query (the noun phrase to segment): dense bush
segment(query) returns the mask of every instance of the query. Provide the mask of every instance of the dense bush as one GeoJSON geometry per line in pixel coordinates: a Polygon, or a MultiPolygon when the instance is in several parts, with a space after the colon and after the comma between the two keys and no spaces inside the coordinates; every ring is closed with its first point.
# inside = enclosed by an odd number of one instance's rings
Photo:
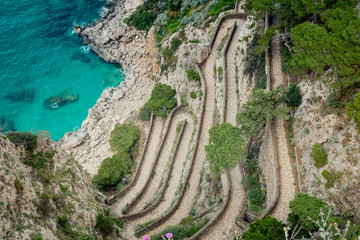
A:
{"type": "Polygon", "coordinates": [[[125,23],[131,25],[132,25],[139,30],[143,30],[148,31],[151,27],[155,21],[157,16],[157,12],[152,10],[148,10],[146,6],[147,5],[141,5],[137,7],[136,11],[135,11],[131,14],[129,18],[124,19],[125,23]]]}
{"type": "Polygon", "coordinates": [[[325,202],[315,197],[310,196],[306,194],[300,193],[296,195],[295,199],[290,202],[290,207],[291,213],[289,214],[288,221],[292,224],[292,228],[294,228],[296,224],[300,221],[300,226],[307,232],[318,230],[318,226],[311,220],[319,220],[319,214],[321,209],[326,213],[328,213],[328,209],[325,202]]]}
{"type": "Polygon", "coordinates": [[[249,224],[249,229],[242,237],[243,240],[276,240],[285,240],[284,224],[278,221],[274,218],[269,216],[267,216],[263,219],[256,219],[254,223],[249,224]]]}
{"type": "Polygon", "coordinates": [[[349,102],[345,107],[347,116],[355,121],[356,125],[357,128],[360,133],[360,92],[358,92],[355,97],[354,100],[349,102]]]}
{"type": "Polygon", "coordinates": [[[314,165],[318,168],[320,168],[326,165],[327,163],[328,158],[327,154],[323,145],[319,143],[315,143],[312,148],[311,157],[312,157],[314,161],[314,165]]]}
{"type": "Polygon", "coordinates": [[[176,238],[176,240],[183,240],[187,239],[193,235],[198,231],[206,224],[206,220],[195,221],[192,216],[183,219],[178,225],[174,226],[169,226],[164,229],[161,233],[151,236],[151,240],[160,240],[164,239],[160,236],[165,236],[167,232],[171,232],[176,238]]]}
{"type": "Polygon", "coordinates": [[[260,89],[256,90],[251,94],[249,99],[246,103],[242,105],[242,112],[237,115],[236,119],[239,124],[241,124],[241,129],[244,135],[248,137],[252,136],[256,136],[264,127],[267,121],[268,120],[272,121],[275,117],[288,120],[289,118],[289,109],[286,105],[278,106],[285,102],[286,98],[285,96],[286,92],[285,88],[282,86],[277,87],[274,91],[266,92],[260,89]]]}
{"type": "Polygon", "coordinates": [[[107,158],[103,160],[98,171],[97,177],[95,181],[98,184],[103,187],[111,186],[115,186],[118,182],[120,182],[124,175],[128,174],[131,172],[131,168],[134,164],[134,163],[131,159],[129,154],[127,152],[124,152],[113,155],[111,158],[107,158]]]}
{"type": "Polygon", "coordinates": [[[66,216],[60,217],[59,215],[57,218],[57,223],[60,228],[62,228],[63,232],[67,234],[72,232],[72,228],[66,216]]]}
{"type": "Polygon", "coordinates": [[[9,132],[5,134],[9,140],[17,146],[22,145],[25,147],[26,151],[32,152],[36,147],[37,143],[37,136],[29,132],[9,132]]]}
{"type": "Polygon", "coordinates": [[[188,80],[200,81],[200,73],[199,75],[198,71],[191,69],[190,68],[187,72],[187,76],[188,80]]]}
{"type": "Polygon", "coordinates": [[[124,152],[129,153],[130,155],[137,150],[137,144],[140,138],[140,132],[139,128],[138,128],[131,123],[129,123],[121,124],[117,123],[114,129],[111,133],[110,144],[111,150],[116,153],[120,154],[124,152]]]}
{"type": "Polygon", "coordinates": [[[20,180],[19,179],[15,179],[14,184],[15,188],[17,192],[18,193],[22,193],[24,188],[20,180]]]}
{"type": "Polygon", "coordinates": [[[330,171],[324,170],[321,174],[327,181],[324,187],[328,189],[334,187],[335,182],[342,177],[343,173],[341,172],[330,171]]]}
{"type": "Polygon", "coordinates": [[[219,176],[225,171],[235,167],[244,156],[245,150],[245,141],[239,128],[235,127],[228,123],[224,123],[218,126],[214,126],[210,129],[209,134],[210,135],[209,142],[210,144],[205,147],[207,159],[210,163],[210,168],[213,173],[219,176]]]}
{"type": "Polygon", "coordinates": [[[151,111],[150,107],[146,104],[144,104],[144,106],[139,110],[139,114],[138,118],[142,121],[149,121],[151,117],[151,111]]]}
{"type": "Polygon", "coordinates": [[[152,91],[151,96],[147,103],[150,108],[152,113],[156,116],[160,117],[164,117],[177,105],[177,101],[174,97],[176,93],[176,91],[169,86],[165,84],[157,83],[152,91]]]}
{"type": "Polygon", "coordinates": [[[113,233],[114,227],[114,223],[110,216],[107,216],[102,213],[99,213],[96,218],[96,225],[95,227],[101,232],[103,236],[108,236],[113,233]]]}
{"type": "Polygon", "coordinates": [[[298,107],[301,105],[302,101],[302,95],[300,89],[301,88],[297,86],[293,83],[289,83],[291,84],[289,85],[286,97],[287,97],[287,103],[289,107],[298,107]]]}
{"type": "Polygon", "coordinates": [[[174,53],[176,51],[181,44],[182,42],[179,38],[175,37],[171,40],[171,49],[174,53]]]}
{"type": "Polygon", "coordinates": [[[197,97],[196,93],[193,91],[190,92],[190,97],[194,99],[197,97]]]}
{"type": "Polygon", "coordinates": [[[262,193],[261,189],[257,188],[253,188],[255,189],[251,189],[248,194],[249,195],[249,199],[250,203],[257,205],[261,205],[263,204],[265,199],[263,194],[262,193]]]}
{"type": "Polygon", "coordinates": [[[266,80],[265,59],[265,52],[257,53],[257,49],[259,48],[258,40],[259,42],[260,36],[257,34],[255,34],[252,39],[247,45],[246,55],[244,59],[245,63],[245,65],[243,73],[251,78],[254,74],[255,78],[256,86],[254,86],[258,89],[266,89],[266,84],[267,86],[266,80]]]}

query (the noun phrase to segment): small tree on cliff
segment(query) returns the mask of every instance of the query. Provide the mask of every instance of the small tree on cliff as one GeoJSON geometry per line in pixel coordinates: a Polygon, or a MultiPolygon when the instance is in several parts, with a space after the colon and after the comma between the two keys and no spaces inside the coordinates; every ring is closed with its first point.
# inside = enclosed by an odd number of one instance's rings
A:
{"type": "Polygon", "coordinates": [[[173,97],[176,95],[176,91],[169,86],[165,84],[157,83],[152,91],[151,97],[148,101],[148,105],[150,108],[152,113],[156,116],[161,117],[165,117],[177,104],[177,100],[173,97]]]}

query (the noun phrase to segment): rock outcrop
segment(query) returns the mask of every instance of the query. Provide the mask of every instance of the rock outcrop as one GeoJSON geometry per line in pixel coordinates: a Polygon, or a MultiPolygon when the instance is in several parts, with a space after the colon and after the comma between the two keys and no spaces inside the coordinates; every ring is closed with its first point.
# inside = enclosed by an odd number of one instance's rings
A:
{"type": "MultiPolygon", "coordinates": [[[[82,37],[85,43],[91,46],[93,50],[107,62],[120,64],[124,70],[126,78],[119,86],[105,89],[95,106],[89,110],[88,116],[78,131],[66,133],[63,138],[59,140],[59,144],[69,153],[73,155],[90,174],[95,174],[102,160],[112,155],[109,144],[110,134],[115,124],[124,122],[128,119],[135,119],[138,111],[150,97],[154,82],[164,82],[177,90],[177,96],[179,100],[184,99],[192,106],[195,112],[200,108],[200,97],[193,99],[188,96],[191,90],[200,95],[200,88],[195,81],[190,82],[186,76],[186,71],[191,68],[195,69],[194,63],[207,56],[208,37],[210,28],[203,30],[191,26],[185,27],[185,33],[188,42],[192,40],[198,40],[198,44],[184,42],[174,54],[179,55],[175,70],[161,75],[159,74],[158,51],[152,28],[147,34],[123,23],[123,19],[130,15],[142,1],[136,0],[128,0],[126,1],[118,1],[108,6],[108,10],[99,21],[83,28],[78,27],[74,28],[78,35],[82,37]]],[[[172,37],[178,37],[178,33],[176,33],[162,44],[163,48],[170,45],[172,37]]],[[[160,59],[162,64],[165,59],[160,59]]]]}
{"type": "Polygon", "coordinates": [[[40,236],[44,239],[60,239],[65,230],[58,224],[58,217],[65,217],[69,223],[68,228],[81,234],[88,234],[93,235],[97,233],[94,228],[96,221],[96,217],[100,209],[102,209],[101,204],[95,200],[96,191],[92,187],[91,179],[75,160],[70,156],[56,143],[50,140],[42,140],[38,139],[36,148],[33,153],[26,152],[23,146],[17,147],[12,143],[2,134],[0,135],[0,239],[35,239],[35,236],[40,236]]]}

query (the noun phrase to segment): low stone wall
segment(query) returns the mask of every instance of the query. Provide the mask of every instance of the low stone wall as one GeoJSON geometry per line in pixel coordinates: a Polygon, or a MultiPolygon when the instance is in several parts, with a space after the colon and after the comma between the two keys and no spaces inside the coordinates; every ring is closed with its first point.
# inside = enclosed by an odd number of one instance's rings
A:
{"type": "Polygon", "coordinates": [[[144,163],[144,158],[148,150],[149,141],[151,137],[154,123],[154,116],[152,113],[151,118],[149,132],[148,136],[146,140],[144,149],[140,160],[138,164],[132,180],[124,189],[117,193],[107,198],[105,201],[106,204],[110,204],[114,202],[116,199],[126,194],[135,184],[138,180],[140,176],[140,172],[144,163]]]}
{"type": "MultiPolygon", "coordinates": [[[[275,174],[274,179],[275,177],[274,197],[273,201],[269,204],[268,204],[266,209],[264,213],[260,215],[259,219],[262,219],[271,214],[275,209],[277,205],[279,199],[280,193],[280,175],[278,155],[277,142],[275,127],[274,122],[272,121],[267,123],[266,128],[270,135],[273,152],[273,165],[275,169],[275,174]]],[[[265,55],[266,61],[266,66],[265,66],[267,77],[267,91],[271,91],[273,87],[271,80],[271,67],[270,48],[268,48],[265,53],[267,54],[265,55]]],[[[265,21],[265,32],[269,27],[269,18],[268,14],[266,14],[265,21]]],[[[242,233],[248,232],[248,228],[247,227],[242,233]]]]}
{"type": "Polygon", "coordinates": [[[165,193],[167,184],[170,180],[172,169],[179,147],[180,144],[182,140],[184,131],[187,125],[187,121],[185,120],[183,124],[176,143],[175,146],[174,151],[172,155],[172,159],[170,164],[168,173],[164,182],[163,187],[159,196],[153,204],[147,208],[139,212],[122,216],[117,218],[118,219],[122,219],[122,220],[126,219],[131,220],[129,219],[134,219],[145,216],[146,214],[150,212],[154,209],[160,204],[161,200],[165,193]]]}
{"type": "MultiPolygon", "coordinates": [[[[225,194],[225,198],[222,207],[216,215],[216,216],[211,219],[205,226],[192,236],[189,240],[193,240],[197,239],[203,235],[213,227],[222,217],[224,215],[227,208],[230,203],[232,191],[232,185],[231,178],[228,170],[224,173],[226,174],[227,190],[225,194]]],[[[226,43],[222,54],[223,61],[224,87],[223,107],[222,118],[222,123],[226,122],[226,113],[227,97],[228,93],[227,88],[227,80],[228,82],[227,73],[227,62],[226,55],[228,52],[230,44],[234,36],[235,31],[237,26],[236,22],[235,22],[230,33],[229,38],[226,43]]],[[[220,27],[216,28],[220,30],[220,27]]],[[[225,22],[223,21],[218,24],[225,22]]],[[[226,17],[225,15],[223,18],[226,17]]]]}
{"type": "Polygon", "coordinates": [[[235,21],[232,28],[232,29],[230,33],[229,38],[224,47],[223,54],[222,52],[223,64],[223,69],[224,79],[225,79],[223,84],[224,84],[223,106],[222,122],[225,123],[226,121],[227,100],[228,96],[228,90],[227,67],[227,60],[226,56],[228,52],[230,44],[233,38],[237,27],[237,23],[235,21]]]}
{"type": "Polygon", "coordinates": [[[230,203],[232,191],[232,184],[230,176],[229,171],[227,171],[225,172],[226,176],[226,179],[228,186],[227,185],[228,190],[226,196],[225,194],[225,199],[222,207],[216,216],[214,217],[202,228],[191,237],[187,240],[196,240],[198,239],[211,229],[223,216],[230,203]]]}
{"type": "MultiPolygon", "coordinates": [[[[208,56],[209,56],[214,47],[215,41],[220,31],[221,27],[221,26],[225,21],[233,19],[246,19],[248,15],[249,14],[243,13],[231,13],[233,14],[228,14],[221,17],[217,26],[215,29],[214,34],[210,42],[210,44],[208,48],[208,56]]],[[[199,62],[199,65],[201,68],[206,61],[207,59],[207,56],[200,64],[199,62]]]]}
{"type": "MultiPolygon", "coordinates": [[[[179,106],[172,110],[168,119],[168,125],[167,125],[165,134],[157,153],[157,155],[155,161],[151,170],[151,173],[154,171],[157,165],[159,158],[168,136],[170,127],[171,127],[173,121],[174,115],[184,107],[185,106],[179,106]]],[[[132,202],[125,207],[123,211],[123,214],[125,214],[129,212],[137,203],[145,192],[149,184],[151,179],[151,175],[152,174],[150,174],[145,184],[145,185],[139,193],[132,201],[132,202]]]]}
{"type": "Polygon", "coordinates": [[[203,94],[202,98],[200,114],[200,117],[198,125],[198,130],[196,138],[196,141],[190,166],[188,173],[185,178],[184,184],[179,196],[179,197],[174,204],[169,210],[168,212],[158,219],[156,220],[152,223],[141,229],[137,232],[137,235],[142,235],[148,231],[155,228],[159,226],[169,218],[173,215],[173,214],[178,208],[185,194],[190,177],[193,171],[193,168],[197,153],[200,139],[200,134],[203,127],[203,122],[205,107],[205,101],[207,94],[207,87],[205,79],[200,67],[198,64],[195,64],[196,70],[199,72],[203,94]]]}

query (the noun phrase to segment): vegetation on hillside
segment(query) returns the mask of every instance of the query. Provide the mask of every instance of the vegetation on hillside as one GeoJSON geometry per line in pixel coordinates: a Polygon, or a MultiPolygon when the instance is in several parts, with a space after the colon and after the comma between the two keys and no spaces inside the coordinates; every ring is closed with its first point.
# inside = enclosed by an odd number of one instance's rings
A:
{"type": "Polygon", "coordinates": [[[318,75],[323,75],[335,77],[335,81],[330,81],[330,85],[336,89],[343,95],[352,90],[352,86],[359,86],[360,73],[358,70],[360,66],[360,52],[358,38],[360,31],[360,20],[358,16],[358,11],[355,7],[358,2],[355,0],[344,0],[336,1],[332,0],[322,1],[307,1],[297,0],[293,1],[279,0],[275,1],[257,0],[247,0],[243,8],[257,19],[262,18],[266,12],[273,16],[276,16],[275,24],[270,27],[267,32],[263,33],[259,42],[260,46],[258,49],[263,50],[269,45],[270,37],[279,33],[286,49],[286,53],[285,70],[290,70],[294,73],[301,75],[311,73],[318,75]]]}
{"type": "Polygon", "coordinates": [[[286,89],[282,86],[280,86],[273,91],[267,92],[261,89],[256,90],[250,95],[249,99],[246,103],[242,105],[242,109],[241,113],[237,114],[236,120],[241,126],[244,135],[248,137],[257,136],[259,132],[263,129],[267,121],[272,121],[276,117],[282,119],[289,120],[289,107],[283,104],[286,100],[286,89]]]}
{"type": "Polygon", "coordinates": [[[169,86],[165,84],[159,83],[157,83],[152,91],[151,96],[147,103],[147,104],[151,111],[154,115],[160,117],[165,117],[177,104],[177,100],[173,97],[176,95],[176,91],[169,86]]]}
{"type": "Polygon", "coordinates": [[[94,176],[93,182],[99,186],[100,188],[113,187],[120,183],[123,178],[127,175],[131,173],[132,166],[136,165],[132,159],[131,160],[131,156],[137,149],[137,145],[140,138],[140,130],[135,126],[131,123],[120,124],[116,124],[114,129],[111,133],[110,145],[111,149],[115,154],[111,157],[104,159],[101,164],[98,170],[98,174],[94,176]]]}
{"type": "Polygon", "coordinates": [[[209,140],[210,144],[206,146],[205,150],[207,154],[207,158],[210,163],[210,168],[213,173],[219,176],[226,170],[234,167],[239,164],[240,160],[244,158],[245,146],[245,141],[243,137],[239,128],[235,127],[228,123],[224,123],[217,126],[212,127],[209,132],[210,137],[209,140]]]}
{"type": "Polygon", "coordinates": [[[151,1],[146,1],[136,9],[136,11],[131,14],[130,17],[125,19],[125,23],[131,25],[140,30],[148,31],[153,26],[155,26],[155,36],[158,42],[162,41],[163,37],[166,35],[174,33],[178,31],[185,26],[189,24],[194,25],[205,19],[209,19],[209,21],[214,21],[221,12],[233,9],[235,5],[236,0],[176,0],[172,1],[166,0],[149,0],[151,1]]]}

